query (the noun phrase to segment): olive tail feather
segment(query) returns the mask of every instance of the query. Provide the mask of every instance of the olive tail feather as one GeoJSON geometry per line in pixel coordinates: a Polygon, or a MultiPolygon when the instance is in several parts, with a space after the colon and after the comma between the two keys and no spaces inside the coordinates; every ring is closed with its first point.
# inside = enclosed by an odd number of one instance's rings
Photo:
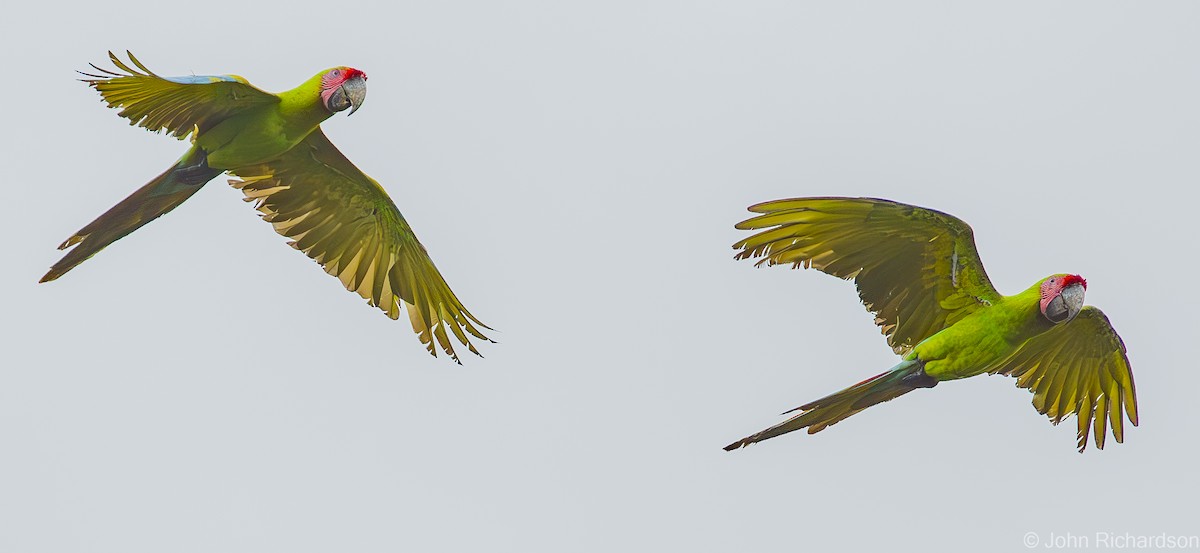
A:
{"type": "Polygon", "coordinates": [[[109,245],[178,206],[189,198],[205,183],[223,171],[206,167],[204,151],[194,147],[172,167],[131,194],[70,237],[59,246],[60,250],[71,248],[39,281],[43,283],[55,280],[109,245]]]}
{"type": "Polygon", "coordinates": [[[730,451],[793,431],[806,428],[809,434],[818,432],[869,407],[898,397],[918,388],[935,386],[938,381],[924,373],[923,363],[917,360],[905,360],[892,369],[833,394],[803,405],[784,414],[801,411],[790,419],[728,445],[723,449],[730,451]]]}

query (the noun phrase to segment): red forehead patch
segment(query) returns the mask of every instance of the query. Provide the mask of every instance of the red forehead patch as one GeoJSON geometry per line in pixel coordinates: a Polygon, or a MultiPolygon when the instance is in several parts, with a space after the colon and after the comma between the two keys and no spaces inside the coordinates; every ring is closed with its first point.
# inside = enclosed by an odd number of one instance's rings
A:
{"type": "Polygon", "coordinates": [[[1086,280],[1078,275],[1067,274],[1069,275],[1055,276],[1051,277],[1042,282],[1041,288],[1042,308],[1054,297],[1060,294],[1066,288],[1074,284],[1081,284],[1086,291],[1087,285],[1086,280]]]}
{"type": "Polygon", "coordinates": [[[1067,275],[1062,278],[1061,287],[1064,288],[1073,284],[1081,284],[1086,291],[1087,283],[1085,279],[1078,275],[1067,275]]]}
{"type": "Polygon", "coordinates": [[[1072,285],[1080,283],[1086,291],[1087,285],[1086,280],[1078,275],[1069,274],[1060,276],[1056,275],[1047,279],[1042,283],[1040,293],[1041,291],[1040,308],[1042,313],[1045,314],[1048,305],[1053,299],[1061,294],[1063,290],[1072,285]]]}
{"type": "Polygon", "coordinates": [[[353,78],[360,77],[365,81],[367,78],[365,73],[357,69],[348,67],[340,67],[332,69],[322,76],[320,96],[322,101],[327,105],[333,93],[343,84],[348,80],[353,78]]]}
{"type": "Polygon", "coordinates": [[[340,86],[348,80],[353,78],[360,77],[365,81],[367,77],[365,73],[357,69],[348,67],[341,67],[330,70],[322,78],[322,89],[327,90],[334,89],[340,86]]]}

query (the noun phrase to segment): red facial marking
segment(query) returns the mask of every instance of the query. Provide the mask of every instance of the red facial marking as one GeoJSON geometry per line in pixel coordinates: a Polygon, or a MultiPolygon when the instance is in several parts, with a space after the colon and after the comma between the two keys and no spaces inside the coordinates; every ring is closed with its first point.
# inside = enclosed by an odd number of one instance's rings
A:
{"type": "Polygon", "coordinates": [[[1077,283],[1082,285],[1085,291],[1087,287],[1087,283],[1085,279],[1078,275],[1067,275],[1061,278],[1063,288],[1077,283]]]}
{"type": "Polygon", "coordinates": [[[331,70],[322,77],[321,88],[321,97],[323,102],[327,105],[330,97],[338,88],[348,80],[358,77],[361,77],[364,81],[368,79],[365,73],[357,69],[349,67],[339,67],[331,70]]]}
{"type": "Polygon", "coordinates": [[[1074,284],[1081,284],[1086,291],[1087,285],[1086,280],[1078,275],[1065,275],[1051,277],[1042,282],[1041,289],[1040,307],[1043,315],[1049,302],[1059,295],[1065,288],[1074,284]]]}

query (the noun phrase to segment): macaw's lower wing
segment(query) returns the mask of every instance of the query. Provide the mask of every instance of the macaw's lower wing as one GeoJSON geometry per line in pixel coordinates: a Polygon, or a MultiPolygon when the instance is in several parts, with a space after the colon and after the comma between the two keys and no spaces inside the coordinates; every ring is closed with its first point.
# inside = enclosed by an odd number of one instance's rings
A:
{"type": "Polygon", "coordinates": [[[1033,404],[1038,412],[1047,415],[1055,425],[1071,414],[1078,416],[1077,445],[1081,453],[1086,448],[1090,429],[1094,429],[1094,440],[1097,448],[1103,449],[1107,427],[1111,427],[1113,435],[1118,443],[1123,441],[1122,410],[1135,427],[1138,423],[1135,386],[1125,346],[1100,309],[1087,306],[1073,319],[1029,340],[1011,357],[991,372],[1016,377],[1018,387],[1030,389],[1034,394],[1033,404]]]}
{"type": "Polygon", "coordinates": [[[791,264],[795,267],[811,267],[843,279],[854,279],[862,302],[876,317],[876,321],[896,353],[904,356],[918,343],[1001,297],[990,283],[976,249],[971,228],[965,222],[947,213],[881,199],[863,198],[816,197],[779,200],[750,206],[750,211],[762,214],[737,224],[737,229],[761,231],[734,244],[738,259],[762,257],[758,264],[791,264]]]}
{"type": "Polygon", "coordinates": [[[229,171],[240,178],[229,183],[242,191],[278,233],[291,239],[290,245],[317,261],[328,273],[338,277],[348,290],[355,291],[395,320],[400,316],[400,302],[405,304],[414,329],[431,354],[436,355],[435,342],[458,363],[459,359],[446,329],[463,345],[478,355],[468,336],[491,341],[478,328],[489,329],[466,309],[451,290],[397,208],[378,183],[360,171],[336,149],[319,128],[287,153],[271,162],[229,171]]]}

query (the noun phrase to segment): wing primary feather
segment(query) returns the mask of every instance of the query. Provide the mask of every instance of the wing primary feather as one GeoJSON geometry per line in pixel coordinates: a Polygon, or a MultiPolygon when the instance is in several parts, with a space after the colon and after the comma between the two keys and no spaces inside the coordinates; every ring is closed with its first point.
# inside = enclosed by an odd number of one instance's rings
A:
{"type": "Polygon", "coordinates": [[[230,171],[240,179],[229,183],[242,191],[274,229],[342,282],[348,290],[354,291],[391,318],[398,318],[401,310],[407,311],[414,331],[430,355],[437,356],[440,350],[461,365],[454,342],[458,341],[472,353],[479,354],[469,337],[492,341],[475,326],[491,329],[463,307],[384,190],[341,155],[319,129],[283,157],[264,164],[230,171]]]}

